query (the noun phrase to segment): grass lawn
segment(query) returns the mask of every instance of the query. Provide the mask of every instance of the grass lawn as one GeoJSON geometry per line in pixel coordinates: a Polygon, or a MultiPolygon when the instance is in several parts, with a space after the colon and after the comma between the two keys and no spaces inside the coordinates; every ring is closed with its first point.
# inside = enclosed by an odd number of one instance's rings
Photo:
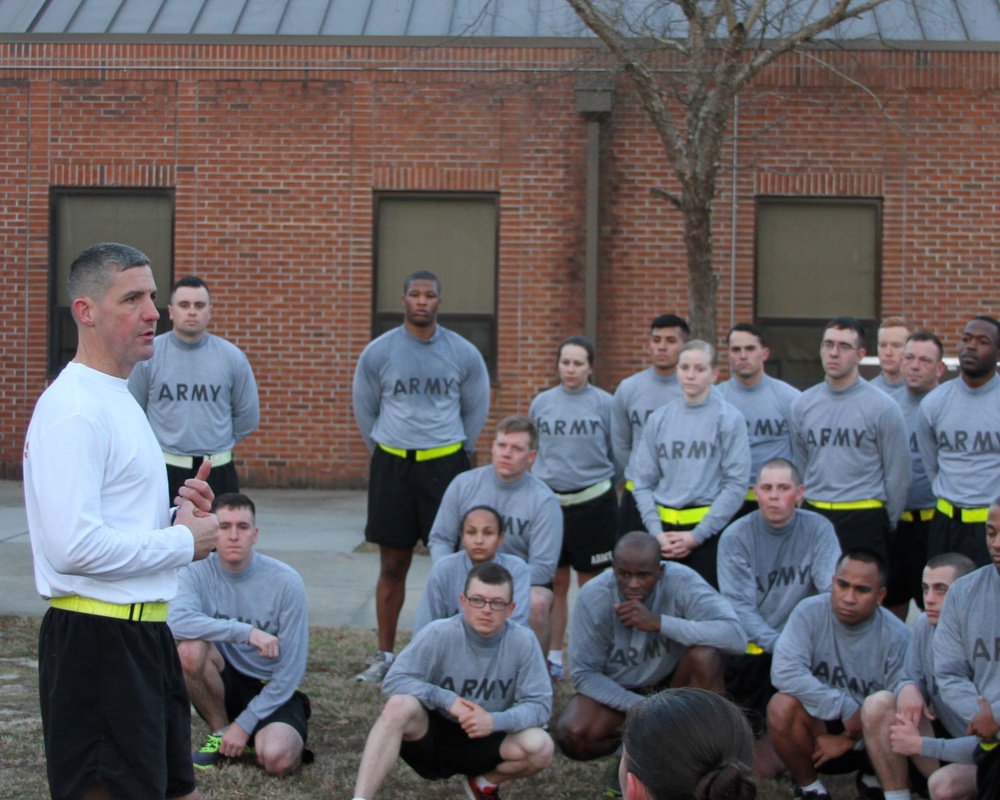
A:
{"type": "MultiPolygon", "coordinates": [[[[352,678],[375,648],[374,631],[350,628],[311,628],[309,667],[302,688],[312,699],[309,745],[317,760],[288,779],[273,779],[251,763],[230,763],[198,774],[199,787],[206,798],[256,798],[261,800],[331,798],[346,800],[352,799],[354,780],[367,733],[382,707],[382,693],[375,687],[355,684],[352,678]]],[[[37,618],[0,617],[0,798],[41,798],[48,797],[37,695],[37,618]]],[[[557,753],[551,766],[530,780],[514,781],[503,790],[504,800],[575,798],[600,798],[614,759],[608,758],[588,763],[573,762],[557,753]]],[[[383,787],[380,798],[461,798],[465,796],[458,777],[439,782],[423,781],[401,761],[383,787]]],[[[792,800],[788,780],[763,781],[759,795],[764,800],[792,800]]],[[[826,780],[835,800],[854,800],[853,782],[847,778],[826,780]]],[[[557,685],[554,711],[557,716],[573,691],[568,683],[557,685]]],[[[197,747],[208,731],[203,722],[195,716],[192,735],[197,747]]],[[[664,742],[665,753],[671,743],[664,742]]]]}

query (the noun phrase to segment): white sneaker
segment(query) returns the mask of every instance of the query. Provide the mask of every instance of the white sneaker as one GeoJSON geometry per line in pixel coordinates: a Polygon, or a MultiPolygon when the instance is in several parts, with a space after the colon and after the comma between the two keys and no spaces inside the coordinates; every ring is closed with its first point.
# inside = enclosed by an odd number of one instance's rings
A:
{"type": "Polygon", "coordinates": [[[390,666],[383,653],[377,652],[373,657],[368,667],[364,670],[353,677],[356,683],[368,683],[381,684],[390,666]]]}

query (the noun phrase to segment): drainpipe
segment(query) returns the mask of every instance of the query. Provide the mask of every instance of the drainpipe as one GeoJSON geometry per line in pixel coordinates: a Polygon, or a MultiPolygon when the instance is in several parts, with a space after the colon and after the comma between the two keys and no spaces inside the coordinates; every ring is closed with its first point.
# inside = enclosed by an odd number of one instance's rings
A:
{"type": "Polygon", "coordinates": [[[599,219],[600,139],[601,122],[609,116],[612,110],[614,97],[610,81],[599,79],[590,79],[577,85],[576,93],[576,110],[587,123],[586,170],[584,293],[585,300],[584,335],[594,343],[597,338],[597,293],[598,271],[599,219]]]}

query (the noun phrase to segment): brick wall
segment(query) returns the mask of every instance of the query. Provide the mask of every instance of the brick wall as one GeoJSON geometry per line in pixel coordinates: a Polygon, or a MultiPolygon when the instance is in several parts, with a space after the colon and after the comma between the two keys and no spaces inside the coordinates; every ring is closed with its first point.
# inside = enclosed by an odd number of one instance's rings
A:
{"type": "MultiPolygon", "coordinates": [[[[498,367],[490,422],[526,409],[533,395],[554,382],[554,344],[583,328],[585,123],[574,109],[575,66],[584,54],[576,48],[141,44],[49,42],[0,44],[0,142],[6,161],[0,180],[0,280],[11,310],[0,323],[0,475],[18,477],[23,433],[35,399],[46,385],[51,187],[169,186],[175,191],[175,275],[198,273],[213,285],[213,331],[237,343],[251,358],[261,389],[262,425],[238,450],[248,485],[360,485],[366,477],[366,452],[354,424],[349,399],[354,363],[371,334],[373,191],[393,190],[499,192],[498,367]]],[[[964,320],[977,313],[997,313],[996,216],[998,145],[998,54],[863,51],[829,55],[840,73],[867,86],[871,93],[802,57],[791,55],[766,73],[740,98],[737,147],[722,155],[742,169],[721,175],[715,222],[720,334],[734,321],[753,319],[754,197],[758,195],[858,196],[883,198],[881,315],[901,313],[944,336],[951,355],[964,320]]],[[[627,84],[619,79],[614,112],[603,126],[598,346],[600,384],[611,391],[620,379],[645,365],[644,342],[649,319],[666,311],[687,312],[687,293],[680,219],[650,188],[674,186],[660,146],[627,84]]],[[[484,462],[488,435],[479,442],[484,462]]]]}

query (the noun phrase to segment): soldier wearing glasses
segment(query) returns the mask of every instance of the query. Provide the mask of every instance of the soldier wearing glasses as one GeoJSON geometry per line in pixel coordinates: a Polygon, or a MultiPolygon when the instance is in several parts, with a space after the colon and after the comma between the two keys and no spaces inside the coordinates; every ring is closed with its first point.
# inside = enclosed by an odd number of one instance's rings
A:
{"type": "Polygon", "coordinates": [[[860,548],[871,549],[888,562],[888,537],[905,507],[910,480],[910,458],[905,420],[899,407],[890,397],[860,377],[858,367],[865,355],[863,326],[853,317],[839,317],[828,322],[819,351],[826,380],[804,392],[793,404],[790,421],[795,462],[807,487],[806,507],[824,515],[832,522],[844,551],[860,548]]]}

